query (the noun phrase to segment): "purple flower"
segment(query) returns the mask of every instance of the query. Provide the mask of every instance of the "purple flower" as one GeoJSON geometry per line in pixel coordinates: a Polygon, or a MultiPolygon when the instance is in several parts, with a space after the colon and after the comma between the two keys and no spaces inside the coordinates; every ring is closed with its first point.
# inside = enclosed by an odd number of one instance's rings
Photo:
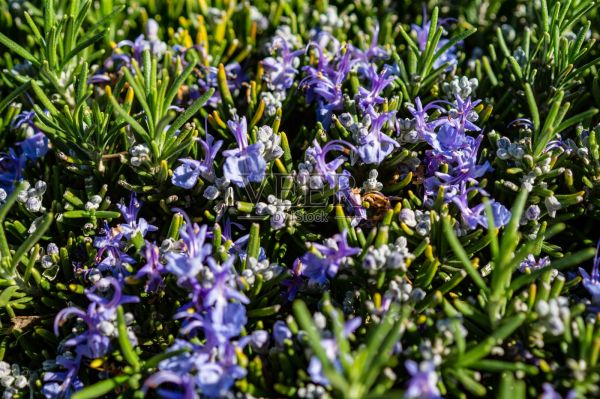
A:
{"type": "Polygon", "coordinates": [[[145,382],[143,388],[143,392],[146,393],[149,388],[157,389],[157,393],[163,398],[178,399],[193,399],[197,398],[195,391],[195,382],[193,377],[187,374],[181,374],[167,370],[161,370],[149,377],[145,382]],[[164,384],[168,384],[176,387],[179,389],[167,388],[160,388],[158,387],[164,384]]]}
{"type": "Polygon", "coordinates": [[[284,321],[279,320],[274,323],[273,328],[273,336],[277,345],[279,346],[283,346],[285,341],[292,338],[292,333],[284,321]]]}
{"type": "Polygon", "coordinates": [[[35,111],[24,111],[14,118],[11,124],[11,128],[19,128],[25,125],[30,128],[29,133],[34,132],[23,141],[16,144],[21,148],[21,154],[28,160],[35,160],[44,156],[48,150],[48,139],[34,123],[35,115],[35,111]]]}
{"type": "Polygon", "coordinates": [[[264,179],[266,168],[266,162],[263,156],[264,145],[260,142],[248,146],[247,127],[246,118],[242,117],[240,121],[228,121],[229,128],[234,135],[238,144],[238,148],[224,151],[223,154],[226,158],[224,165],[224,177],[239,187],[244,187],[249,182],[260,182],[264,179]]]}
{"type": "MultiPolygon", "coordinates": [[[[133,57],[137,62],[141,64],[143,51],[147,49],[155,56],[159,58],[167,52],[167,44],[159,39],[158,34],[159,24],[153,19],[148,19],[146,27],[146,35],[141,35],[136,38],[135,41],[128,40],[124,40],[118,43],[118,48],[129,47],[133,50],[133,57]]],[[[126,64],[129,65],[130,61],[126,64]]]]}
{"type": "MultiPolygon", "coordinates": [[[[228,87],[233,94],[242,87],[242,85],[247,79],[243,72],[240,64],[236,62],[232,62],[224,66],[228,87]]],[[[211,88],[218,89],[218,68],[210,66],[205,69],[205,78],[197,80],[200,90],[192,91],[190,97],[193,101],[211,88]]],[[[215,90],[211,98],[208,100],[207,105],[214,108],[218,106],[221,100],[220,90],[215,90]]],[[[203,47],[200,47],[201,51],[205,51],[203,47]]]]}
{"type": "Polygon", "coordinates": [[[354,46],[350,45],[348,50],[352,52],[352,59],[356,62],[358,71],[365,76],[369,74],[369,70],[374,62],[389,59],[389,54],[385,49],[377,44],[379,35],[380,28],[379,23],[376,23],[373,32],[372,38],[368,48],[364,51],[354,46]]]}
{"type": "Polygon", "coordinates": [[[206,242],[207,230],[207,225],[200,226],[193,224],[187,219],[186,225],[180,229],[180,233],[184,247],[184,252],[180,253],[170,252],[166,254],[166,269],[171,273],[178,277],[178,283],[181,284],[195,281],[196,277],[202,269],[207,266],[207,259],[212,253],[212,245],[206,242]]]}
{"type": "Polygon", "coordinates": [[[137,218],[141,205],[136,196],[132,191],[130,198],[130,202],[127,207],[123,202],[116,204],[122,216],[127,223],[119,225],[119,229],[125,238],[129,240],[134,236],[138,234],[143,238],[149,232],[158,230],[157,227],[150,224],[143,218],[137,218]]]}
{"type": "MultiPolygon", "coordinates": [[[[482,164],[477,164],[477,155],[483,136],[481,135],[476,138],[458,134],[458,130],[446,126],[439,130],[441,137],[435,140],[437,148],[426,151],[425,161],[427,165],[427,173],[429,176],[425,182],[426,195],[431,196],[436,196],[439,186],[444,186],[446,194],[456,192],[461,184],[470,183],[477,183],[479,178],[492,169],[488,161],[482,164]],[[443,164],[448,164],[448,173],[443,173],[438,171],[439,167],[443,164]],[[461,148],[450,149],[458,143],[461,143],[461,148]]],[[[452,198],[452,195],[446,195],[445,200],[449,202],[452,198]]]]}
{"type": "Polygon", "coordinates": [[[359,86],[359,92],[356,96],[356,100],[359,107],[363,114],[368,112],[374,106],[384,103],[384,98],[380,95],[390,83],[393,82],[394,78],[388,76],[387,69],[384,67],[380,74],[377,74],[375,65],[369,65],[370,86],[369,90],[359,86]]]}
{"type": "Polygon", "coordinates": [[[311,243],[312,250],[307,253],[300,259],[305,266],[302,272],[304,276],[309,278],[309,284],[324,285],[328,277],[331,278],[336,275],[341,265],[348,260],[349,257],[360,252],[359,248],[350,247],[346,241],[347,231],[345,230],[340,234],[336,234],[331,238],[326,240],[323,244],[311,243]]]}
{"type": "Polygon", "coordinates": [[[122,240],[124,233],[118,228],[109,228],[108,224],[105,222],[104,234],[94,238],[94,245],[98,250],[96,257],[96,262],[99,270],[104,271],[109,270],[115,276],[121,278],[129,274],[129,271],[126,269],[125,264],[133,264],[136,262],[133,258],[123,251],[125,244],[122,240]]]}
{"type": "Polygon", "coordinates": [[[591,276],[582,268],[580,266],[579,271],[583,279],[583,285],[592,297],[592,301],[597,304],[600,304],[600,270],[599,272],[600,264],[600,240],[597,245],[596,253],[594,258],[591,276]]]}
{"type": "Polygon", "coordinates": [[[191,313],[188,311],[180,312],[176,317],[186,318],[184,324],[181,330],[182,334],[190,336],[196,336],[198,332],[202,332],[206,339],[206,347],[213,348],[226,344],[241,333],[243,327],[247,321],[245,306],[237,302],[226,302],[220,302],[202,314],[198,313],[191,313]]]}
{"type": "Polygon", "coordinates": [[[481,102],[481,100],[471,101],[470,97],[463,101],[460,96],[456,95],[455,100],[457,104],[449,104],[453,107],[448,114],[449,118],[449,123],[458,129],[469,131],[480,131],[481,129],[471,121],[478,119],[475,109],[481,102]]]}
{"type": "Polygon", "coordinates": [[[346,203],[346,208],[354,215],[351,221],[351,224],[353,227],[358,225],[362,220],[367,220],[367,211],[363,205],[362,199],[359,189],[347,189],[341,192],[342,197],[346,203]]]}
{"type": "MultiPolygon", "coordinates": [[[[409,108],[413,116],[416,130],[420,138],[428,143],[433,148],[425,152],[425,159],[427,175],[425,182],[425,197],[436,197],[441,186],[444,191],[444,200],[448,202],[452,201],[454,196],[458,194],[466,183],[478,185],[478,179],[493,168],[487,161],[482,164],[477,163],[478,152],[483,138],[482,134],[475,138],[465,134],[466,131],[477,131],[482,130],[472,122],[478,118],[474,108],[480,101],[463,100],[457,96],[454,104],[446,101],[437,101],[430,103],[423,107],[419,99],[415,99],[415,105],[409,108]],[[428,110],[436,110],[444,115],[437,119],[429,121],[428,110]],[[447,165],[447,172],[440,172],[439,168],[443,165],[447,165]],[[451,106],[449,110],[444,109],[440,104],[445,104],[451,106]]],[[[502,211],[497,206],[496,211],[502,211]]],[[[504,216],[498,213],[498,217],[504,216]]]]}
{"type": "Polygon", "coordinates": [[[289,45],[285,39],[281,37],[276,37],[273,43],[273,47],[280,49],[280,55],[276,57],[267,57],[261,62],[264,69],[264,73],[263,78],[266,82],[269,89],[277,91],[284,91],[288,89],[293,85],[295,77],[298,72],[296,66],[298,59],[304,52],[303,50],[290,51],[289,45]]]}
{"type": "Polygon", "coordinates": [[[170,398],[181,398],[190,399],[198,397],[195,391],[199,390],[202,395],[208,397],[223,397],[228,393],[236,380],[245,376],[246,372],[243,368],[235,364],[235,353],[230,345],[224,348],[221,354],[224,358],[219,361],[211,360],[212,352],[203,347],[190,344],[184,341],[178,340],[169,351],[185,348],[190,349],[193,353],[186,353],[161,361],[159,365],[159,371],[146,380],[143,389],[145,393],[150,388],[156,388],[161,397],[170,398]],[[161,384],[169,384],[172,388],[158,388],[161,384]]]}
{"type": "Polygon", "coordinates": [[[228,367],[225,367],[219,363],[207,363],[198,370],[197,383],[202,393],[209,397],[222,397],[226,396],[236,379],[243,378],[246,374],[244,369],[238,366],[233,365],[228,367]]]}
{"type": "MultiPolygon", "coordinates": [[[[347,156],[341,155],[327,162],[327,154],[331,151],[335,151],[347,153],[349,149],[357,151],[355,147],[349,143],[343,140],[331,140],[321,148],[317,140],[315,139],[312,146],[306,150],[306,156],[310,161],[314,162],[313,168],[315,173],[323,180],[328,183],[330,188],[336,188],[343,190],[349,188],[349,173],[345,170],[341,173],[337,172],[338,168],[347,160],[347,156]]],[[[320,187],[311,187],[314,188],[322,188],[320,187]]]]}
{"type": "Polygon", "coordinates": [[[301,87],[306,88],[306,97],[307,103],[312,103],[314,100],[317,104],[317,119],[322,123],[325,128],[328,128],[331,122],[332,111],[342,109],[343,107],[343,98],[342,85],[346,78],[352,66],[351,57],[351,52],[347,49],[342,50],[344,53],[337,63],[334,61],[330,63],[324,56],[324,50],[318,42],[311,42],[307,49],[313,47],[317,50],[319,58],[316,67],[306,65],[303,69],[307,76],[300,83],[301,87]]]}
{"type": "Polygon", "coordinates": [[[437,387],[438,377],[435,371],[435,365],[429,361],[423,362],[420,367],[415,361],[407,360],[404,365],[411,376],[403,396],[408,399],[435,399],[442,398],[440,391],[437,387]]]}
{"type": "Polygon", "coordinates": [[[213,164],[218,152],[224,142],[221,139],[215,142],[213,136],[206,132],[206,141],[199,139],[204,152],[204,159],[200,160],[182,159],[178,160],[183,163],[173,171],[172,184],[184,188],[189,189],[193,188],[200,176],[211,182],[215,179],[213,164]]]}
{"type": "Polygon", "coordinates": [[[79,370],[81,359],[81,355],[78,354],[74,357],[62,355],[58,355],[55,364],[66,371],[54,371],[45,373],[43,378],[44,384],[40,392],[48,399],[59,399],[71,397],[74,392],[83,388],[83,384],[77,376],[79,370]]]}
{"type": "MultiPolygon", "coordinates": [[[[200,336],[202,344],[194,344],[179,339],[170,350],[189,349],[190,353],[184,353],[160,362],[159,371],[147,380],[144,388],[157,387],[162,384],[168,384],[176,388],[166,391],[162,387],[157,393],[174,397],[186,397],[196,391],[207,397],[221,397],[230,390],[235,380],[243,377],[246,373],[245,369],[237,365],[237,352],[250,342],[257,345],[266,345],[265,333],[258,333],[235,340],[242,332],[247,320],[245,304],[249,302],[245,295],[236,289],[237,276],[233,266],[236,256],[230,256],[221,265],[211,256],[212,244],[205,242],[208,234],[206,225],[201,227],[192,223],[184,213],[186,224],[180,231],[184,251],[167,253],[167,269],[178,277],[178,283],[190,291],[190,301],[180,309],[174,318],[184,320],[179,334],[192,337],[200,336]]],[[[226,235],[231,235],[229,226],[226,235]]]]}
{"type": "Polygon", "coordinates": [[[304,266],[300,258],[299,258],[294,261],[292,268],[290,270],[291,277],[285,280],[281,283],[287,290],[287,295],[286,297],[288,301],[292,301],[296,296],[298,292],[304,285],[304,280],[302,277],[304,266]]]}
{"type": "Polygon", "coordinates": [[[45,156],[48,151],[48,139],[43,133],[39,132],[19,143],[16,144],[20,146],[23,155],[26,159],[31,160],[35,160],[44,156],[45,156]]]}
{"type": "MultiPolygon", "coordinates": [[[[82,358],[92,359],[101,358],[109,352],[111,345],[111,341],[116,335],[116,328],[114,324],[117,307],[122,304],[139,302],[139,298],[122,294],[121,282],[112,277],[106,277],[97,281],[94,287],[85,290],[86,297],[91,301],[86,311],[75,307],[68,307],[60,311],[57,315],[54,322],[54,333],[58,335],[60,326],[69,316],[75,316],[84,323],[85,329],[65,341],[63,345],[75,353],[75,357],[71,359],[61,356],[57,357],[57,364],[68,370],[64,372],[45,374],[44,381],[49,383],[44,386],[44,394],[50,398],[68,397],[73,389],[79,389],[81,386],[76,377],[82,358]],[[58,381],[62,382],[59,386],[58,381]]],[[[135,335],[128,338],[135,340],[135,335]]]]}
{"type": "Polygon", "coordinates": [[[524,272],[528,269],[534,271],[546,267],[550,265],[550,258],[547,256],[536,260],[533,254],[529,254],[526,259],[521,262],[519,266],[519,271],[524,272]]]}
{"type": "Polygon", "coordinates": [[[34,125],[35,111],[25,111],[14,118],[11,125],[14,129],[26,125],[33,130],[33,134],[21,142],[15,144],[21,150],[17,151],[10,147],[7,152],[0,154],[0,187],[8,193],[12,192],[15,182],[22,180],[23,170],[28,160],[35,160],[45,155],[48,150],[48,138],[34,125]]]}
{"type": "MultiPolygon", "coordinates": [[[[464,189],[464,184],[461,187],[461,192],[452,197],[452,200],[457,206],[461,212],[463,222],[471,229],[475,229],[478,224],[488,229],[488,220],[485,211],[485,204],[481,203],[471,208],[468,206],[468,193],[474,190],[477,190],[477,188],[464,189]]],[[[512,215],[510,211],[501,204],[491,200],[490,205],[495,228],[499,228],[505,226],[509,222],[512,215]]]]}
{"type": "MultiPolygon", "coordinates": [[[[541,386],[543,387],[543,392],[539,399],[563,399],[563,396],[555,390],[553,386],[549,383],[545,383],[541,386]]],[[[577,397],[577,393],[574,389],[570,389],[564,399],[574,399],[577,397]]]]}
{"type": "Polygon", "coordinates": [[[399,144],[394,140],[381,131],[384,125],[394,114],[392,111],[375,116],[370,122],[368,134],[359,138],[357,153],[365,164],[380,164],[399,144]]]}
{"type": "Polygon", "coordinates": [[[249,300],[233,286],[231,277],[234,275],[233,263],[236,257],[230,256],[222,265],[218,266],[216,262],[211,258],[207,259],[214,277],[213,285],[205,292],[203,303],[203,307],[215,306],[218,308],[225,306],[228,300],[233,299],[245,304],[249,303],[249,300]]]}
{"type": "Polygon", "coordinates": [[[269,333],[264,330],[255,330],[249,335],[243,337],[238,341],[240,347],[244,347],[249,344],[253,349],[259,353],[266,353],[269,348],[269,333]]]}
{"type": "Polygon", "coordinates": [[[163,274],[165,274],[166,270],[165,266],[160,262],[160,248],[153,243],[146,241],[144,249],[144,256],[146,263],[143,267],[138,270],[135,276],[136,279],[147,278],[145,289],[146,292],[154,292],[163,288],[164,284],[163,274]]]}
{"type": "Polygon", "coordinates": [[[0,188],[4,189],[8,193],[12,192],[15,182],[21,181],[23,169],[25,165],[25,158],[17,155],[13,148],[9,148],[8,153],[0,154],[0,188]]]}
{"type": "Polygon", "coordinates": [[[22,111],[19,115],[15,116],[11,123],[11,127],[14,129],[20,128],[21,126],[26,125],[35,129],[37,129],[34,123],[35,115],[35,111],[31,110],[29,111],[22,111]]]}

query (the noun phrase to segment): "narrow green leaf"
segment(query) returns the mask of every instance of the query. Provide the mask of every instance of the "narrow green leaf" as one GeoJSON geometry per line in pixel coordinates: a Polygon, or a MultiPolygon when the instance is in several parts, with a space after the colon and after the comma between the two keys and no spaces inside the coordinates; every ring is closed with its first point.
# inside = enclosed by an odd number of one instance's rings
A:
{"type": "Polygon", "coordinates": [[[471,27],[455,35],[451,38],[438,50],[435,53],[433,57],[432,62],[436,60],[452,47],[461,41],[470,36],[478,30],[474,27],[471,27]]]}
{"type": "Polygon", "coordinates": [[[51,213],[47,213],[43,218],[41,223],[37,227],[35,231],[30,235],[27,238],[19,247],[12,258],[11,263],[11,273],[13,273],[16,267],[19,263],[24,255],[40,240],[43,235],[48,229],[53,221],[54,215],[51,213]]]}
{"type": "Polygon", "coordinates": [[[124,312],[122,306],[117,306],[117,319],[118,337],[118,341],[120,346],[121,352],[124,358],[136,371],[140,369],[140,362],[138,357],[130,341],[124,316],[124,312]]]}
{"type": "Polygon", "coordinates": [[[81,52],[88,47],[100,40],[104,37],[104,32],[94,35],[94,36],[79,43],[70,51],[66,55],[63,60],[61,64],[62,69],[70,60],[81,52]]]}
{"type": "Polygon", "coordinates": [[[179,89],[184,83],[193,71],[197,63],[197,59],[195,57],[182,72],[182,73],[178,75],[169,88],[166,94],[164,102],[164,108],[163,113],[166,113],[166,109],[171,105],[173,101],[176,96],[179,89]]]}
{"type": "Polygon", "coordinates": [[[554,123],[559,113],[564,95],[564,91],[560,90],[556,95],[552,101],[550,110],[543,126],[538,132],[537,137],[533,139],[535,143],[534,158],[538,158],[542,153],[546,147],[547,143],[555,136],[555,127],[554,123]]]}
{"type": "Polygon", "coordinates": [[[531,86],[529,83],[525,83],[524,87],[527,101],[531,116],[534,128],[535,131],[540,128],[540,121],[539,112],[531,86]]]}
{"type": "Polygon", "coordinates": [[[60,114],[58,110],[40,87],[35,80],[31,80],[30,82],[33,90],[36,95],[44,107],[49,111],[51,115],[56,116],[54,115],[60,114]]]}
{"type": "Polygon", "coordinates": [[[487,292],[488,288],[485,282],[479,273],[472,264],[467,255],[464,249],[457,238],[451,225],[447,217],[442,217],[443,225],[443,231],[449,244],[458,258],[462,263],[466,271],[474,282],[483,292],[487,292]]]}
{"type": "Polygon", "coordinates": [[[0,43],[7,47],[8,49],[20,56],[31,62],[34,66],[39,67],[40,63],[31,53],[21,46],[15,42],[10,39],[2,33],[0,33],[0,43]]]}
{"type": "Polygon", "coordinates": [[[187,121],[193,117],[195,113],[199,111],[202,107],[214,93],[214,89],[211,89],[205,93],[186,109],[186,111],[177,117],[175,121],[171,125],[169,129],[166,133],[166,137],[170,137],[174,135],[176,131],[184,125],[187,121]]]}
{"type": "Polygon", "coordinates": [[[74,393],[71,397],[71,399],[93,399],[101,397],[108,394],[112,392],[117,388],[122,385],[129,380],[131,376],[127,375],[120,375],[115,377],[98,382],[90,386],[85,387],[82,389],[74,393]]]}
{"type": "Polygon", "coordinates": [[[249,236],[248,245],[247,256],[251,258],[258,259],[259,254],[260,250],[260,225],[257,223],[253,223],[251,226],[249,236]]]}
{"type": "Polygon", "coordinates": [[[297,300],[292,305],[295,317],[301,327],[305,332],[310,346],[321,363],[325,375],[333,386],[342,391],[347,392],[348,385],[344,379],[336,372],[321,343],[320,335],[312,320],[310,313],[304,302],[297,300]]]}
{"type": "Polygon", "coordinates": [[[125,111],[117,101],[112,94],[109,95],[109,99],[113,106],[116,112],[145,140],[148,142],[152,141],[150,137],[144,128],[131,116],[125,111]]]}
{"type": "Polygon", "coordinates": [[[557,134],[561,133],[564,130],[570,127],[587,120],[598,113],[598,108],[592,108],[576,115],[568,119],[561,122],[556,129],[555,132],[557,134]]]}
{"type": "Polygon", "coordinates": [[[18,97],[22,94],[28,89],[30,85],[30,81],[26,81],[26,82],[20,85],[1,101],[0,102],[0,113],[18,97]]]}

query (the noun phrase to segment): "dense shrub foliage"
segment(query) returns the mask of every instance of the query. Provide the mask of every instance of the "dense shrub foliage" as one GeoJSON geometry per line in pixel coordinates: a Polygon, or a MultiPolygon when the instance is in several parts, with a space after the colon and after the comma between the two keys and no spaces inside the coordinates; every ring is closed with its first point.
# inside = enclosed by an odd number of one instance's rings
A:
{"type": "Polygon", "coordinates": [[[200,398],[298,397],[303,398],[588,398],[600,396],[600,256],[595,252],[600,232],[600,52],[596,43],[600,18],[596,2],[585,0],[490,1],[292,0],[267,1],[217,0],[0,0],[0,387],[5,398],[200,398]]]}

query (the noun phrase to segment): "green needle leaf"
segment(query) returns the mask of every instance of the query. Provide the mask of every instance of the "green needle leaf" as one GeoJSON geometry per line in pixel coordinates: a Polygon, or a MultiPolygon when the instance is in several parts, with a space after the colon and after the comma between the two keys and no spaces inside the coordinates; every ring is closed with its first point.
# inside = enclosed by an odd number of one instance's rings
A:
{"type": "Polygon", "coordinates": [[[122,354],[125,359],[136,371],[140,369],[140,362],[138,357],[129,339],[127,328],[124,316],[124,312],[122,306],[118,306],[117,311],[118,340],[122,354]]]}
{"type": "Polygon", "coordinates": [[[8,49],[29,61],[37,67],[39,67],[40,63],[31,53],[21,46],[15,42],[10,39],[2,33],[0,33],[0,43],[7,47],[8,49]]]}
{"type": "Polygon", "coordinates": [[[105,380],[98,382],[94,385],[88,386],[74,393],[71,397],[71,399],[94,399],[108,394],[112,392],[117,388],[122,385],[132,377],[128,375],[120,375],[115,377],[105,380]]]}

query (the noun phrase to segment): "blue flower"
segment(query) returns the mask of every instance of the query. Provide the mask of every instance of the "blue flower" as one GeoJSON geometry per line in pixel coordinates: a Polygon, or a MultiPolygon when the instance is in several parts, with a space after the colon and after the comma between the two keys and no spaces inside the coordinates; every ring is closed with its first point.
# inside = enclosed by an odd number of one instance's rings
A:
{"type": "Polygon", "coordinates": [[[59,399],[71,397],[73,393],[83,388],[83,384],[77,376],[79,370],[81,359],[81,355],[76,353],[75,357],[60,355],[56,356],[56,365],[66,370],[64,371],[53,371],[44,373],[43,380],[44,384],[40,392],[48,399],[59,399]]]}
{"type": "Polygon", "coordinates": [[[583,278],[583,285],[592,297],[592,301],[596,304],[600,304],[600,241],[599,241],[597,245],[596,253],[594,258],[591,276],[584,269],[580,267],[579,270],[580,273],[583,278]]]}
{"type": "Polygon", "coordinates": [[[337,151],[347,155],[349,149],[356,151],[356,147],[344,140],[330,140],[322,148],[315,138],[312,146],[306,150],[306,157],[313,162],[314,172],[323,180],[328,183],[330,188],[336,188],[339,190],[344,190],[349,188],[349,181],[350,173],[344,170],[340,174],[336,171],[346,162],[347,157],[343,155],[338,156],[327,162],[327,154],[332,151],[337,151]]]}
{"type": "Polygon", "coordinates": [[[394,78],[389,76],[387,68],[383,68],[380,74],[377,74],[375,65],[370,65],[368,70],[370,79],[370,89],[368,90],[362,87],[359,87],[359,92],[356,96],[356,100],[362,113],[367,113],[369,109],[376,106],[376,105],[383,104],[385,100],[381,95],[387,86],[393,82],[394,78]]]}
{"type": "Polygon", "coordinates": [[[156,389],[160,397],[172,399],[196,399],[197,397],[195,390],[195,379],[188,374],[181,374],[168,370],[160,370],[152,375],[146,380],[142,389],[145,394],[150,387],[156,389]],[[164,384],[169,384],[178,388],[177,389],[169,388],[160,388],[158,387],[164,384]]]}
{"type": "MultiPolygon", "coordinates": [[[[190,94],[190,99],[194,100],[200,97],[203,93],[207,92],[210,88],[218,89],[218,68],[211,66],[207,66],[205,71],[205,75],[204,79],[198,79],[198,85],[201,90],[193,90],[190,94]]],[[[242,87],[242,85],[247,79],[240,64],[236,62],[232,62],[224,66],[228,86],[231,92],[234,93],[242,87]]],[[[214,108],[218,106],[221,100],[220,90],[215,90],[211,98],[207,101],[207,105],[214,108]]],[[[204,50],[203,46],[194,46],[193,48],[204,50]]]]}
{"type": "Polygon", "coordinates": [[[144,257],[147,263],[138,270],[135,276],[136,279],[147,278],[147,280],[145,288],[146,292],[152,292],[164,288],[164,282],[163,275],[167,270],[160,260],[160,248],[153,243],[146,241],[144,248],[144,257]]]}
{"type": "Polygon", "coordinates": [[[335,234],[331,239],[326,240],[324,244],[312,243],[312,250],[306,253],[301,259],[305,267],[302,271],[303,275],[309,278],[309,284],[322,285],[326,283],[327,279],[335,276],[343,262],[347,261],[349,257],[360,252],[359,248],[350,247],[347,242],[347,231],[345,230],[340,234],[335,234]]]}
{"type": "Polygon", "coordinates": [[[197,379],[197,384],[203,394],[209,397],[224,397],[227,395],[235,380],[244,377],[246,374],[245,370],[239,366],[233,365],[226,367],[218,363],[206,363],[198,370],[197,379]]]}
{"type": "MultiPolygon", "coordinates": [[[[453,196],[452,200],[457,206],[461,212],[463,222],[471,229],[475,229],[478,224],[488,229],[488,220],[485,211],[485,204],[481,203],[471,208],[468,206],[468,193],[474,190],[480,190],[475,187],[466,190],[462,184],[461,186],[461,192],[453,196]]],[[[501,204],[491,200],[490,205],[495,229],[505,226],[509,222],[512,215],[510,211],[506,207],[501,204]]],[[[483,190],[480,191],[485,194],[483,190]]]]}
{"type": "Polygon", "coordinates": [[[532,271],[538,270],[545,267],[549,266],[551,262],[548,256],[536,260],[533,254],[529,254],[519,265],[519,271],[524,272],[528,269],[532,271]]]}
{"type": "Polygon", "coordinates": [[[14,149],[10,148],[6,154],[0,154],[0,188],[4,189],[8,193],[12,192],[15,182],[20,181],[22,177],[23,169],[25,165],[25,158],[17,155],[14,149]]]}
{"type": "Polygon", "coordinates": [[[119,225],[119,229],[123,234],[123,236],[129,240],[134,236],[139,233],[143,239],[148,232],[159,230],[156,226],[150,224],[143,218],[137,218],[141,205],[141,204],[137,199],[136,194],[132,192],[129,205],[127,206],[122,202],[117,205],[122,217],[124,218],[127,223],[121,224],[119,225]]]}
{"type": "MultiPolygon", "coordinates": [[[[133,51],[133,59],[140,64],[142,63],[142,55],[144,50],[148,49],[155,56],[159,58],[167,52],[167,44],[158,38],[158,34],[159,24],[153,19],[149,19],[147,22],[145,35],[139,35],[134,41],[128,40],[122,40],[116,45],[120,48],[125,47],[130,47],[133,51]]],[[[130,65],[131,60],[129,59],[126,65],[130,65]]]]}
{"type": "Polygon", "coordinates": [[[577,399],[577,392],[573,389],[569,390],[564,397],[554,389],[554,387],[549,383],[545,383],[541,386],[543,387],[543,392],[539,399],[577,399]]]}
{"type": "Polygon", "coordinates": [[[399,144],[394,140],[381,131],[383,126],[395,113],[388,112],[376,116],[370,123],[368,134],[359,138],[357,152],[365,164],[380,164],[399,144]]]}
{"type": "Polygon", "coordinates": [[[224,151],[223,154],[226,158],[223,168],[224,172],[224,177],[239,187],[244,187],[250,182],[261,182],[264,178],[266,170],[266,162],[263,156],[264,145],[260,142],[248,146],[246,117],[242,117],[240,121],[229,121],[228,125],[231,131],[234,135],[238,144],[238,148],[224,151]]]}
{"type": "Polygon", "coordinates": [[[102,271],[108,270],[115,276],[121,278],[129,274],[129,271],[125,268],[125,264],[134,264],[135,260],[129,255],[123,251],[126,242],[122,241],[124,236],[124,232],[118,228],[110,228],[105,221],[104,234],[94,238],[94,245],[98,250],[96,257],[97,268],[102,271]]]}
{"type": "Polygon", "coordinates": [[[292,332],[284,321],[279,320],[274,323],[273,328],[273,336],[277,345],[279,346],[283,346],[285,341],[292,338],[292,332]]]}
{"type": "Polygon", "coordinates": [[[180,229],[180,235],[185,248],[183,253],[170,252],[165,256],[166,260],[166,269],[171,273],[178,277],[178,283],[182,283],[194,281],[201,270],[207,266],[207,259],[212,253],[212,245],[206,242],[207,234],[207,225],[199,226],[196,224],[192,224],[185,214],[186,222],[185,226],[180,229]]]}
{"type": "Polygon", "coordinates": [[[45,156],[48,150],[48,138],[44,134],[40,132],[35,134],[21,142],[16,144],[20,146],[23,155],[26,159],[31,160],[35,160],[44,156],[45,156]]]}
{"type": "Polygon", "coordinates": [[[214,181],[215,177],[213,166],[213,164],[218,152],[224,142],[221,140],[215,142],[213,136],[206,132],[206,140],[198,139],[204,151],[204,159],[199,161],[190,159],[182,159],[178,160],[183,163],[173,171],[172,182],[176,186],[188,189],[193,188],[200,176],[209,181],[214,181]]]}
{"type": "Polygon", "coordinates": [[[261,62],[264,69],[264,74],[263,78],[266,82],[270,90],[283,91],[287,90],[293,85],[295,77],[298,72],[295,65],[299,58],[304,52],[303,50],[290,51],[288,41],[281,37],[275,37],[273,44],[274,48],[280,47],[280,56],[276,57],[267,57],[261,62]]]}
{"type": "Polygon", "coordinates": [[[437,386],[438,377],[435,371],[435,365],[430,361],[425,361],[419,366],[415,361],[407,360],[405,366],[411,377],[403,396],[407,399],[435,399],[442,398],[441,394],[437,386]]]}
{"type": "Polygon", "coordinates": [[[173,172],[172,181],[171,179],[173,185],[187,189],[190,189],[194,187],[201,173],[201,162],[196,160],[188,159],[178,159],[182,164],[176,168],[173,172]]]}
{"type": "Polygon", "coordinates": [[[319,57],[318,62],[316,67],[310,66],[306,66],[302,69],[307,75],[300,83],[301,87],[306,88],[306,97],[307,103],[317,102],[317,119],[322,123],[325,128],[328,128],[331,122],[332,111],[342,109],[343,107],[343,98],[342,85],[350,71],[352,66],[351,52],[347,48],[343,50],[343,54],[338,62],[329,62],[324,55],[324,50],[318,42],[310,42],[308,49],[313,47],[317,50],[319,57]]]}

